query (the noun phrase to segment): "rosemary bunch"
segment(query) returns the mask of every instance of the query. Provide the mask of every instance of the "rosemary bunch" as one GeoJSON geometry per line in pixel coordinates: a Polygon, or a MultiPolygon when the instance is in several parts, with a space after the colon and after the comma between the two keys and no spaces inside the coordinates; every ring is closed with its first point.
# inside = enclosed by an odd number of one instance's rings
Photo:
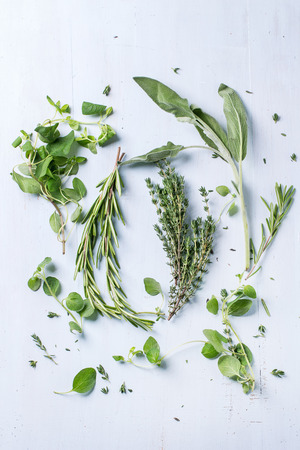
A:
{"type": "Polygon", "coordinates": [[[124,318],[132,324],[137,327],[139,326],[144,329],[148,329],[152,327],[153,321],[139,318],[137,314],[126,300],[126,295],[121,286],[121,278],[119,274],[119,270],[120,266],[117,257],[115,247],[119,246],[117,235],[115,228],[114,221],[116,217],[124,223],[124,222],[117,198],[116,193],[121,197],[123,184],[118,168],[118,163],[122,161],[124,154],[120,155],[120,148],[119,148],[115,165],[111,174],[96,187],[100,187],[100,194],[82,221],[85,225],[76,258],[76,266],[74,278],[76,278],[78,272],[83,272],[84,292],[91,305],[99,311],[101,315],[105,315],[109,317],[114,317],[119,319],[124,318]],[[109,294],[114,306],[108,305],[103,299],[95,279],[94,270],[95,265],[98,268],[103,257],[105,259],[106,273],[106,281],[109,294]],[[100,241],[96,254],[96,259],[94,259],[94,250],[99,237],[100,241]]]}
{"type": "Polygon", "coordinates": [[[159,238],[163,242],[163,247],[167,255],[171,269],[172,279],[172,283],[169,294],[169,321],[195,293],[199,286],[206,271],[206,267],[209,262],[209,256],[211,252],[215,227],[213,219],[209,214],[208,203],[208,193],[203,187],[199,190],[204,199],[207,216],[205,222],[199,217],[192,221],[188,225],[186,215],[189,202],[184,192],[184,177],[177,174],[174,169],[167,162],[163,165],[159,165],[160,169],[159,174],[162,178],[163,186],[153,185],[150,179],[146,179],[147,186],[149,189],[152,201],[156,206],[160,225],[155,225],[154,228],[159,238]]]}

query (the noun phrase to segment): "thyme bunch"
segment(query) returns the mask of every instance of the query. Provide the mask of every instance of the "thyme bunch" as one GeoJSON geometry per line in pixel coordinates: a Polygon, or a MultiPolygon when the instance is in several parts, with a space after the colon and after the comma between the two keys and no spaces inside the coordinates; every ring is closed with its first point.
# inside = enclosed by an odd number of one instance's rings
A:
{"type": "Polygon", "coordinates": [[[76,258],[75,279],[79,271],[83,273],[84,292],[91,305],[95,308],[103,315],[120,319],[124,318],[136,327],[140,327],[144,329],[148,329],[152,327],[153,321],[139,318],[137,313],[133,310],[126,299],[126,295],[121,286],[121,278],[119,272],[120,267],[115,249],[119,246],[117,235],[114,222],[116,218],[125,224],[117,199],[117,194],[121,197],[123,184],[118,168],[118,164],[123,160],[124,153],[120,155],[120,148],[119,148],[114,168],[111,174],[97,185],[100,187],[100,194],[82,221],[85,225],[76,258]],[[95,279],[94,266],[99,267],[100,263],[103,258],[105,259],[107,289],[114,306],[108,305],[104,300],[95,279]],[[96,244],[100,240],[96,254],[96,258],[94,258],[94,252],[96,244]]]}
{"type": "Polygon", "coordinates": [[[172,281],[169,294],[169,320],[193,297],[201,282],[207,266],[212,248],[213,236],[215,229],[214,221],[209,213],[208,202],[208,193],[205,188],[200,188],[200,193],[204,200],[207,216],[204,221],[199,216],[189,224],[187,218],[187,210],[189,203],[184,191],[185,180],[183,176],[178,175],[167,161],[163,164],[159,164],[160,169],[159,174],[162,179],[162,186],[152,183],[150,179],[146,179],[146,183],[152,197],[152,201],[156,206],[159,223],[154,226],[157,235],[162,242],[171,267],[172,281]]]}

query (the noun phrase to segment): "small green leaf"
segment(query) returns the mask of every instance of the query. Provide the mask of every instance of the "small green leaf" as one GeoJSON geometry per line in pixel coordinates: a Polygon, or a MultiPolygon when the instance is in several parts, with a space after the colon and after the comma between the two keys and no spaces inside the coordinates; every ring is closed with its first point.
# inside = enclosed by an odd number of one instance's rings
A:
{"type": "Polygon", "coordinates": [[[253,299],[257,298],[256,292],[254,288],[250,285],[246,285],[243,290],[244,294],[248,297],[252,298],[253,299]]]}
{"type": "Polygon", "coordinates": [[[66,300],[66,306],[72,311],[80,312],[84,307],[85,305],[85,303],[81,296],[77,293],[75,292],[71,292],[68,296],[66,300]]]}
{"type": "MultiPolygon", "coordinates": [[[[30,173],[29,167],[27,163],[22,163],[17,166],[19,171],[24,175],[27,176],[31,176],[31,171],[30,173]]],[[[35,172],[35,168],[33,166],[31,169],[33,173],[35,172]]]]}
{"type": "Polygon", "coordinates": [[[80,313],[81,317],[88,318],[92,316],[95,312],[96,311],[95,309],[87,299],[85,299],[84,302],[85,304],[83,310],[80,311],[80,313]]]}
{"type": "Polygon", "coordinates": [[[57,278],[49,276],[49,277],[46,278],[47,284],[45,281],[43,284],[43,289],[46,295],[51,296],[54,294],[55,295],[57,295],[59,293],[61,286],[59,281],[57,278]],[[49,289],[50,288],[52,292],[51,293],[49,289]],[[47,286],[49,285],[49,287],[47,286]]]}
{"type": "Polygon", "coordinates": [[[209,312],[215,315],[217,315],[219,307],[218,301],[216,297],[214,296],[212,296],[210,300],[206,303],[206,307],[209,312]]]}
{"type": "Polygon", "coordinates": [[[125,360],[123,356],[119,355],[116,355],[112,356],[115,361],[123,361],[124,363],[125,360]]]}
{"type": "Polygon", "coordinates": [[[30,140],[27,141],[23,144],[22,149],[25,152],[29,152],[33,150],[33,148],[32,144],[30,140]]]}
{"type": "Polygon", "coordinates": [[[86,368],[84,369],[83,369],[74,377],[72,391],[79,393],[86,393],[92,390],[94,387],[96,383],[96,370],[93,368],[86,368]]]}
{"type": "Polygon", "coordinates": [[[82,198],[86,195],[87,191],[85,186],[84,184],[79,178],[75,177],[72,182],[73,187],[76,192],[78,192],[78,193],[81,197],[82,198]]]}
{"type": "Polygon", "coordinates": [[[100,115],[105,112],[106,106],[92,103],[88,102],[83,102],[82,105],[82,114],[85,115],[100,115]]]}
{"type": "Polygon", "coordinates": [[[175,157],[180,151],[185,148],[181,145],[175,145],[169,141],[166,145],[152,150],[146,154],[134,157],[129,160],[120,163],[120,165],[125,165],[139,163],[156,163],[159,161],[168,157],[175,157]]]}
{"type": "Polygon", "coordinates": [[[71,221],[73,222],[77,222],[79,220],[82,210],[82,208],[79,204],[73,213],[72,213],[71,217],[71,221]]]}
{"type": "Polygon", "coordinates": [[[13,180],[17,183],[22,191],[26,193],[35,194],[40,194],[41,190],[40,184],[35,179],[31,178],[27,178],[22,176],[15,172],[13,172],[12,175],[13,180]]]}
{"type": "Polygon", "coordinates": [[[71,119],[67,121],[69,122],[68,123],[71,128],[76,131],[78,131],[80,128],[80,123],[78,121],[71,119]]]}
{"type": "Polygon", "coordinates": [[[77,332],[82,333],[82,329],[81,328],[76,322],[72,321],[70,321],[69,324],[70,330],[72,334],[74,330],[75,331],[79,331],[77,332]]]}
{"type": "Polygon", "coordinates": [[[36,291],[40,288],[41,284],[41,279],[37,277],[33,276],[35,277],[31,277],[28,281],[28,286],[32,291],[36,291]]]}
{"type": "Polygon", "coordinates": [[[245,352],[249,362],[251,364],[253,357],[252,353],[248,346],[244,345],[246,344],[241,344],[243,345],[243,349],[240,343],[238,343],[235,347],[235,353],[237,354],[236,356],[244,367],[248,365],[248,363],[244,355],[244,354],[243,350],[244,349],[245,352]]]}
{"type": "Polygon", "coordinates": [[[45,268],[45,266],[51,263],[52,262],[52,258],[51,257],[47,257],[38,265],[37,270],[40,271],[45,268]]]}
{"type": "Polygon", "coordinates": [[[38,163],[36,169],[35,173],[35,177],[39,179],[43,177],[47,174],[48,168],[50,164],[53,159],[52,156],[47,156],[44,160],[38,163]]]}
{"type": "Polygon", "coordinates": [[[161,287],[159,282],[152,278],[144,278],[145,291],[150,295],[153,296],[155,296],[162,292],[161,287]]]}
{"type": "Polygon", "coordinates": [[[53,124],[55,125],[45,127],[40,125],[35,128],[35,131],[38,132],[39,137],[42,142],[47,143],[51,143],[55,141],[60,135],[60,133],[57,129],[59,123],[53,124]]]}
{"type": "Polygon", "coordinates": [[[236,358],[235,357],[226,355],[227,356],[221,356],[218,361],[218,367],[221,373],[225,376],[230,378],[235,377],[240,377],[240,371],[241,365],[240,361],[236,358]]]}
{"type": "Polygon", "coordinates": [[[228,195],[230,192],[229,188],[228,187],[224,185],[219,185],[221,186],[216,187],[216,190],[218,194],[224,197],[228,195]]]}
{"type": "Polygon", "coordinates": [[[101,128],[101,133],[98,138],[98,145],[102,147],[104,144],[114,136],[116,135],[116,133],[112,127],[110,125],[104,124],[101,128]]]}
{"type": "Polygon", "coordinates": [[[70,153],[71,147],[75,139],[74,131],[71,131],[68,135],[59,138],[54,142],[47,145],[47,151],[53,156],[66,156],[70,153]]]}
{"type": "Polygon", "coordinates": [[[232,300],[234,301],[228,303],[228,314],[234,316],[241,316],[247,313],[250,309],[252,305],[252,300],[244,299],[241,299],[237,300],[232,300]]]}
{"type": "Polygon", "coordinates": [[[55,233],[58,233],[61,227],[61,223],[59,215],[55,212],[50,216],[49,222],[52,229],[55,233]]]}
{"type": "Polygon", "coordinates": [[[228,210],[228,212],[229,216],[233,216],[234,215],[238,212],[238,206],[234,203],[236,202],[233,202],[228,210]]]}
{"type": "Polygon", "coordinates": [[[208,343],[206,343],[203,347],[201,352],[203,355],[204,356],[209,359],[213,359],[220,355],[220,353],[216,351],[216,350],[212,344],[208,343]]]}
{"type": "Polygon", "coordinates": [[[215,349],[218,353],[222,353],[226,350],[223,346],[222,342],[226,343],[228,342],[227,338],[226,338],[217,331],[215,330],[210,329],[207,329],[203,330],[203,333],[208,340],[209,342],[215,349]]]}
{"type": "Polygon", "coordinates": [[[63,195],[69,199],[69,200],[74,201],[76,202],[81,200],[81,196],[79,192],[74,189],[66,188],[62,190],[63,195]]]}
{"type": "Polygon", "coordinates": [[[15,149],[16,148],[22,143],[22,141],[21,137],[18,137],[13,141],[12,145],[15,149]]]}
{"type": "Polygon", "coordinates": [[[150,336],[145,343],[143,347],[143,350],[149,362],[153,364],[157,364],[159,362],[160,350],[159,344],[157,342],[152,336],[150,336]]]}
{"type": "Polygon", "coordinates": [[[59,176],[57,175],[53,175],[55,176],[51,179],[47,181],[46,186],[48,190],[52,193],[56,192],[61,186],[61,180],[59,176]]]}

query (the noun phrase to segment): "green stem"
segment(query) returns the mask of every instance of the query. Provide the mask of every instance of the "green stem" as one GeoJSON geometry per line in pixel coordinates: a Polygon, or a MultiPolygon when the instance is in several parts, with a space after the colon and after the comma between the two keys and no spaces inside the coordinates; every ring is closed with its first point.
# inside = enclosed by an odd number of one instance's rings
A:
{"type": "Polygon", "coordinates": [[[194,343],[204,343],[205,345],[206,341],[200,340],[191,340],[193,341],[189,341],[179,345],[173,348],[162,357],[160,361],[162,361],[170,354],[175,351],[179,348],[186,345],[194,343]]]}
{"type": "Polygon", "coordinates": [[[244,228],[245,250],[245,268],[246,272],[249,268],[250,264],[250,244],[248,227],[247,216],[246,208],[244,198],[243,190],[242,171],[242,162],[240,159],[239,166],[239,182],[238,186],[239,186],[240,201],[242,213],[243,224],[244,228]]]}

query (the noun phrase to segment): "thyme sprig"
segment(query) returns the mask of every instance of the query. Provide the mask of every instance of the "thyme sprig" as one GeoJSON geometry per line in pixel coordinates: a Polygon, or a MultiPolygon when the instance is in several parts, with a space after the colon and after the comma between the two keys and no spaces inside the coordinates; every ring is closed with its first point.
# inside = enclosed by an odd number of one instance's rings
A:
{"type": "Polygon", "coordinates": [[[152,201],[156,206],[159,219],[159,223],[154,226],[157,235],[162,242],[171,267],[172,281],[169,294],[169,320],[193,297],[201,282],[207,266],[212,248],[213,236],[215,229],[214,221],[209,214],[208,201],[208,193],[202,186],[200,193],[204,200],[205,206],[204,208],[207,214],[205,221],[198,217],[189,224],[187,220],[187,209],[189,203],[184,191],[184,177],[178,175],[167,161],[163,164],[159,164],[160,169],[159,174],[162,179],[162,187],[157,184],[153,184],[150,179],[146,179],[146,183],[152,197],[152,201]]]}
{"type": "Polygon", "coordinates": [[[50,355],[47,350],[45,346],[42,342],[40,338],[35,334],[31,335],[32,338],[36,344],[37,348],[38,347],[45,353],[44,356],[45,357],[50,360],[55,364],[57,365],[57,362],[54,360],[55,356],[56,355],[50,355]]]}
{"type": "Polygon", "coordinates": [[[120,149],[119,147],[114,168],[110,175],[98,184],[100,188],[100,194],[82,221],[85,225],[77,252],[74,279],[81,270],[83,275],[84,292],[92,307],[97,309],[101,315],[121,319],[122,317],[136,327],[140,327],[144,329],[150,329],[154,322],[150,320],[139,318],[137,313],[133,310],[126,299],[126,295],[121,286],[121,278],[119,272],[120,267],[115,249],[119,246],[115,224],[116,218],[125,224],[117,199],[117,193],[121,198],[123,183],[118,168],[118,164],[122,161],[124,154],[120,154],[120,149]],[[103,258],[105,259],[107,289],[114,306],[108,305],[104,300],[95,279],[94,266],[99,267],[100,263],[103,258]],[[98,240],[100,240],[96,254],[96,260],[94,257],[94,250],[98,240]]]}

